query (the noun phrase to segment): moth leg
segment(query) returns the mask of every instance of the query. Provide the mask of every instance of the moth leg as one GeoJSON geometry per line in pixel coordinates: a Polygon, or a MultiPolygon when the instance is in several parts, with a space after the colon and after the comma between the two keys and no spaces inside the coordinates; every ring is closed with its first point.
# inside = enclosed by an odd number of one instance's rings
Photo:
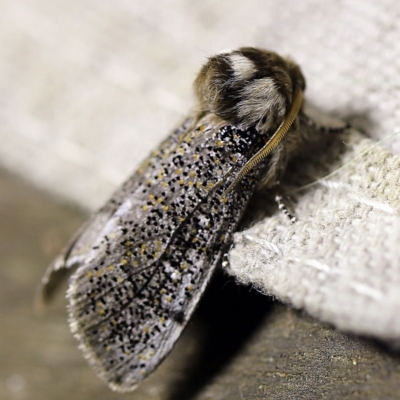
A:
{"type": "Polygon", "coordinates": [[[284,201],[282,196],[279,194],[278,193],[275,197],[275,202],[277,203],[278,207],[278,208],[284,215],[288,217],[291,222],[291,223],[295,223],[297,220],[297,218],[293,215],[290,212],[284,201]]]}
{"type": "Polygon", "coordinates": [[[297,219],[289,210],[289,208],[284,201],[284,198],[282,194],[281,186],[280,181],[276,181],[272,187],[271,186],[272,194],[276,194],[275,195],[274,199],[278,206],[279,211],[283,213],[292,223],[296,223],[297,219]]]}
{"type": "Polygon", "coordinates": [[[221,267],[222,265],[223,270],[229,274],[233,274],[233,272],[232,272],[229,260],[228,253],[226,252],[227,253],[223,253],[222,258],[221,267]]]}
{"type": "Polygon", "coordinates": [[[300,116],[301,129],[305,129],[315,133],[319,131],[324,134],[338,134],[342,133],[351,127],[351,123],[321,113],[318,109],[308,104],[306,107],[306,112],[302,113],[300,116]]]}
{"type": "Polygon", "coordinates": [[[342,133],[348,129],[352,128],[350,123],[345,123],[343,126],[337,127],[319,126],[318,128],[322,133],[333,134],[342,133]]]}
{"type": "Polygon", "coordinates": [[[309,125],[314,125],[314,126],[316,130],[324,134],[339,134],[345,132],[346,130],[351,128],[351,124],[348,122],[343,121],[337,122],[335,119],[335,122],[327,123],[318,123],[310,119],[309,125]]]}

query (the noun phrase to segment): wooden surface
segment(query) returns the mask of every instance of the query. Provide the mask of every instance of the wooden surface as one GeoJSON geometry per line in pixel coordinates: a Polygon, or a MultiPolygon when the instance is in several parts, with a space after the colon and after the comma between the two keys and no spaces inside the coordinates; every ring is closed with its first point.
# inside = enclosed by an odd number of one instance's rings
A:
{"type": "Polygon", "coordinates": [[[45,317],[34,316],[32,305],[34,290],[49,261],[86,216],[59,204],[46,195],[37,191],[22,181],[0,170],[0,316],[0,399],[54,400],[72,399],[112,399],[203,400],[320,399],[397,399],[400,392],[400,357],[376,343],[344,334],[313,320],[305,315],[278,304],[246,287],[236,285],[230,278],[218,273],[194,318],[170,355],[153,375],[133,393],[124,395],[113,393],[96,377],[77,349],[75,342],[68,330],[62,293],[45,317]]]}

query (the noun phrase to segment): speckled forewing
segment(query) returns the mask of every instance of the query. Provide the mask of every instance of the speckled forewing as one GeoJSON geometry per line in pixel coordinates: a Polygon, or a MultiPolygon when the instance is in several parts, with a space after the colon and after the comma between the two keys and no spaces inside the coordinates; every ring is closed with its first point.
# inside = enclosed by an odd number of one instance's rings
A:
{"type": "Polygon", "coordinates": [[[92,215],[90,219],[82,225],[69,241],[63,250],[47,269],[43,277],[37,292],[36,306],[40,309],[44,303],[48,302],[62,281],[69,276],[72,267],[84,264],[94,244],[101,235],[105,226],[130,192],[134,191],[138,186],[143,177],[155,154],[161,153],[166,154],[174,150],[179,142],[183,139],[188,129],[193,123],[194,117],[185,120],[180,127],[175,130],[160,144],[159,148],[148,157],[131,177],[126,181],[124,185],[115,192],[112,197],[99,211],[92,215]]]}
{"type": "Polygon", "coordinates": [[[231,126],[220,127],[216,121],[206,116],[195,124],[189,124],[180,138],[156,151],[114,197],[110,202],[115,208],[109,219],[98,231],[98,235],[85,255],[84,260],[72,278],[68,294],[71,327],[89,361],[101,376],[116,390],[130,390],[156,367],[172,347],[193,311],[232,233],[255,186],[252,173],[241,182],[241,188],[225,196],[224,191],[244,163],[262,144],[262,139],[255,129],[241,131],[231,126]]]}
{"type": "Polygon", "coordinates": [[[263,49],[241,48],[235,51],[221,53],[208,59],[195,82],[196,110],[139,168],[137,172],[115,193],[111,200],[78,231],[62,254],[48,269],[42,282],[43,299],[50,294],[66,271],[72,266],[77,266],[76,272],[72,275],[68,292],[70,326],[86,357],[103,379],[115,390],[130,391],[159,364],[172,347],[190,317],[208,282],[213,270],[227,246],[248,201],[262,175],[266,188],[274,185],[284,169],[288,160],[300,147],[307,135],[300,135],[299,122],[294,120],[301,105],[305,81],[300,69],[293,61],[263,49]]]}

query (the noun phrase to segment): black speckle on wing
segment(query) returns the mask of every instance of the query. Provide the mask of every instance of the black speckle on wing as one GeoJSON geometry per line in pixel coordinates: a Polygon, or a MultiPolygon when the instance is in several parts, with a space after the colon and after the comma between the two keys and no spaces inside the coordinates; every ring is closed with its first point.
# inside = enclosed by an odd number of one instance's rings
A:
{"type": "Polygon", "coordinates": [[[86,355],[102,377],[119,390],[128,390],[152,371],[167,354],[180,334],[204,290],[214,268],[230,241],[231,236],[255,187],[257,169],[242,180],[240,189],[232,192],[225,199],[224,192],[241,167],[263,144],[260,135],[253,129],[242,131],[229,125],[216,129],[213,123],[200,120],[197,124],[189,123],[172,139],[167,140],[139,169],[109,203],[118,205],[110,220],[105,224],[83,263],[72,278],[69,293],[71,327],[78,338],[86,355]]]}

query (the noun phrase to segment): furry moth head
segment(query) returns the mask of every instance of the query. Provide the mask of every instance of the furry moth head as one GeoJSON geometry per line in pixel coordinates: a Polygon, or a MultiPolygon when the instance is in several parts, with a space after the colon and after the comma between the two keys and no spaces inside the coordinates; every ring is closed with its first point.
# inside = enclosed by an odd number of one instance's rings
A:
{"type": "Polygon", "coordinates": [[[199,109],[205,112],[213,113],[224,120],[238,127],[245,128],[256,126],[259,131],[265,131],[276,128],[284,118],[290,107],[296,89],[305,90],[305,79],[298,65],[288,58],[284,58],[273,52],[249,47],[245,47],[234,51],[218,54],[210,58],[202,68],[195,82],[194,87],[199,109]]]}

